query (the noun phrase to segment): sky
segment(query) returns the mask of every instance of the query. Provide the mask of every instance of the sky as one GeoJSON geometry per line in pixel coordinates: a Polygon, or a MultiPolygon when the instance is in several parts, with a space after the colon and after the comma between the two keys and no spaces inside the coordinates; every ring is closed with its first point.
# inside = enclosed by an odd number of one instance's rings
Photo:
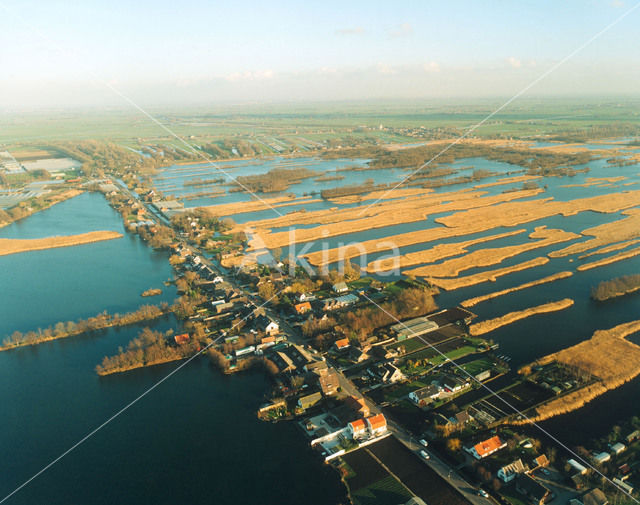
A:
{"type": "Polygon", "coordinates": [[[190,1],[0,0],[0,108],[26,108],[98,105],[114,106],[123,103],[123,95],[139,104],[241,103],[406,98],[512,96],[534,83],[527,95],[636,94],[640,89],[640,7],[630,12],[640,0],[466,1],[295,1],[190,1]],[[574,55],[575,51],[625,13],[625,17],[574,55]],[[539,79],[561,62],[557,69],[539,79]]]}

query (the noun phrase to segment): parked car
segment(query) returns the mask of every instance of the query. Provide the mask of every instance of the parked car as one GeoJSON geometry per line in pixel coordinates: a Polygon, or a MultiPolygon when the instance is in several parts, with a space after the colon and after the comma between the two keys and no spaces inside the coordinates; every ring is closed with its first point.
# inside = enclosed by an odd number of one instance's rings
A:
{"type": "Polygon", "coordinates": [[[429,460],[430,458],[429,454],[426,451],[422,450],[420,452],[420,456],[426,460],[429,460]]]}
{"type": "Polygon", "coordinates": [[[478,495],[483,497],[485,498],[489,498],[489,496],[487,492],[483,489],[479,489],[478,491],[478,495]]]}
{"type": "Polygon", "coordinates": [[[428,442],[426,440],[422,439],[420,439],[419,442],[422,446],[426,447],[428,446],[428,442]]]}

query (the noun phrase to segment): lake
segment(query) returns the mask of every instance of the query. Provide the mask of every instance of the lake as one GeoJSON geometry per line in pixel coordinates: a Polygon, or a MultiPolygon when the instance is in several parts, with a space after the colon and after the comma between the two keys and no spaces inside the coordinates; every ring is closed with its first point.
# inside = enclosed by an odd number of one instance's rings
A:
{"type": "MultiPolygon", "coordinates": [[[[270,424],[259,421],[255,414],[271,385],[263,373],[247,373],[225,378],[203,358],[197,358],[8,500],[7,504],[211,503],[222,504],[250,503],[323,505],[345,503],[345,491],[336,472],[320,461],[299,428],[293,423],[270,424]]],[[[167,253],[151,251],[138,237],[125,234],[119,215],[111,209],[101,195],[86,193],[0,230],[0,237],[30,238],[103,229],[121,231],[125,238],[92,244],[0,257],[0,335],[43,327],[61,320],[84,318],[105,310],[112,312],[133,310],[143,303],[172,302],[176,290],[161,283],[172,276],[167,253]],[[150,287],[162,287],[163,296],[141,299],[140,292],[150,287]]],[[[94,371],[95,365],[135,337],[143,325],[133,325],[0,353],[0,392],[2,419],[0,434],[0,494],[2,498],[178,366],[177,362],[100,378],[94,371]]],[[[149,323],[156,330],[179,328],[171,315],[149,323]]]]}

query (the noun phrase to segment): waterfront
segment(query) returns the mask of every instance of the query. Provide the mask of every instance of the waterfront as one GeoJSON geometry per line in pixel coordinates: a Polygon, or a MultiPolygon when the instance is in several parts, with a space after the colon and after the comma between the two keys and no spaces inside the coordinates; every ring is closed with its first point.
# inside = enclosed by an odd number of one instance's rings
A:
{"type": "MultiPolygon", "coordinates": [[[[56,503],[209,503],[231,504],[240,502],[333,504],[344,503],[345,492],[335,471],[321,463],[295,425],[287,423],[272,425],[257,420],[255,413],[271,383],[261,372],[225,377],[211,367],[207,359],[199,357],[6,502],[11,504],[56,503]]],[[[125,233],[120,218],[99,194],[86,194],[30,217],[2,230],[2,236],[23,238],[109,229],[124,232],[122,240],[0,257],[3,289],[0,325],[3,335],[15,330],[37,329],[62,320],[84,318],[106,309],[113,312],[133,310],[142,304],[173,300],[176,288],[163,286],[163,296],[141,299],[140,293],[172,276],[167,254],[152,251],[139,238],[125,233]]],[[[0,493],[3,497],[179,365],[172,363],[101,378],[93,371],[96,364],[132,339],[144,325],[132,325],[0,353],[0,396],[4,412],[0,444],[5,455],[0,464],[0,493]]],[[[155,329],[177,328],[172,315],[148,324],[155,329]]]]}

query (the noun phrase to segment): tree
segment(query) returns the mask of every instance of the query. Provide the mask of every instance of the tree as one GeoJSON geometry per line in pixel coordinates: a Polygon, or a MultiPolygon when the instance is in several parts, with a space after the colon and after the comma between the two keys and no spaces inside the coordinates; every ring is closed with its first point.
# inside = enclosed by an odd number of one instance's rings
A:
{"type": "Polygon", "coordinates": [[[266,301],[269,301],[273,299],[276,292],[274,285],[270,282],[264,282],[258,286],[258,293],[260,297],[266,301]]]}
{"type": "Polygon", "coordinates": [[[460,450],[462,445],[461,440],[458,438],[449,438],[446,443],[447,449],[451,452],[456,452],[460,450]]]}

